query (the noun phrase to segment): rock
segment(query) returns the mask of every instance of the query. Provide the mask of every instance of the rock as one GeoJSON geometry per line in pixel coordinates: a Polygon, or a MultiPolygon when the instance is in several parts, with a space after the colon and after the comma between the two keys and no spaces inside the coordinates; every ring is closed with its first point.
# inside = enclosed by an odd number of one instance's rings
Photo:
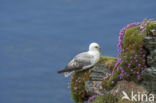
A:
{"type": "Polygon", "coordinates": [[[132,90],[134,94],[139,93],[137,92],[144,93],[142,92],[148,93],[148,91],[146,91],[146,90],[143,86],[139,85],[132,81],[128,82],[129,81],[126,81],[122,80],[124,81],[119,81],[115,87],[110,91],[112,93],[110,94],[116,95],[118,99],[121,99],[123,96],[123,91],[127,93],[130,98],[131,96],[132,90]]]}
{"type": "Polygon", "coordinates": [[[106,76],[106,74],[110,74],[111,72],[110,71],[105,64],[98,64],[91,69],[91,73],[90,76],[91,80],[98,81],[102,81],[106,76]]]}
{"type": "Polygon", "coordinates": [[[149,36],[148,36],[144,38],[144,41],[147,42],[153,40],[153,38],[149,36]]]}
{"type": "Polygon", "coordinates": [[[98,94],[102,94],[104,92],[101,85],[102,81],[86,81],[85,84],[85,89],[87,93],[87,94],[91,95],[98,94]]]}
{"type": "Polygon", "coordinates": [[[145,47],[148,51],[147,59],[147,63],[149,67],[150,68],[147,68],[143,71],[142,76],[143,76],[143,80],[141,84],[147,89],[145,90],[149,90],[148,91],[156,94],[156,37],[154,36],[147,36],[149,37],[145,37],[144,42],[145,40],[145,45],[144,45],[145,47]]]}
{"type": "Polygon", "coordinates": [[[156,68],[154,67],[149,67],[151,68],[147,68],[143,71],[143,75],[142,73],[144,81],[142,83],[145,88],[149,91],[152,91],[150,92],[156,93],[156,68]]]}
{"type": "Polygon", "coordinates": [[[144,38],[144,45],[147,49],[147,51],[148,49],[150,53],[151,52],[156,49],[156,37],[154,36],[148,36],[144,38]]]}
{"type": "Polygon", "coordinates": [[[111,73],[110,71],[105,64],[99,64],[95,65],[91,70],[90,79],[89,81],[85,81],[85,89],[87,93],[87,94],[91,95],[98,94],[103,94],[104,93],[104,89],[102,87],[102,82],[107,75],[111,73]]]}
{"type": "Polygon", "coordinates": [[[146,68],[143,72],[143,76],[144,80],[150,80],[148,79],[152,80],[156,80],[156,68],[154,67],[150,67],[152,68],[146,68]]]}
{"type": "Polygon", "coordinates": [[[156,37],[154,36],[148,36],[144,38],[145,43],[144,44],[145,48],[149,51],[146,52],[148,52],[147,59],[147,64],[151,67],[156,67],[156,37]]]}

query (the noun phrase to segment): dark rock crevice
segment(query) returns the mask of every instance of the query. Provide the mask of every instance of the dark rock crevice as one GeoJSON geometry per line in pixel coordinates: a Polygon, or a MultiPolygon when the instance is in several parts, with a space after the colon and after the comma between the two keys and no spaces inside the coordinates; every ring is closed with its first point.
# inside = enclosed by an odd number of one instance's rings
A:
{"type": "Polygon", "coordinates": [[[156,94],[156,36],[148,36],[146,37],[145,37],[144,41],[145,41],[144,45],[147,50],[148,54],[147,55],[147,64],[149,67],[144,70],[143,75],[143,79],[144,79],[142,83],[145,88],[149,91],[151,91],[151,92],[156,94]]]}

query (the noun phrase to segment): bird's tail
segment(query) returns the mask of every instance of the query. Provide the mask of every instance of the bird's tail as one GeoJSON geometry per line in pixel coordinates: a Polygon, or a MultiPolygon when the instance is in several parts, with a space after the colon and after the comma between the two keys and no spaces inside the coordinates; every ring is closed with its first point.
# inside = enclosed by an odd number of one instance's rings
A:
{"type": "Polygon", "coordinates": [[[71,72],[77,69],[78,68],[69,68],[68,66],[66,67],[62,70],[57,71],[57,73],[60,73],[58,74],[66,72],[71,72]]]}
{"type": "Polygon", "coordinates": [[[66,70],[65,69],[57,71],[57,73],[60,73],[58,74],[66,72],[66,70]]]}
{"type": "Polygon", "coordinates": [[[68,72],[72,71],[72,68],[70,68],[67,66],[63,69],[56,72],[60,74],[61,73],[68,72]]]}

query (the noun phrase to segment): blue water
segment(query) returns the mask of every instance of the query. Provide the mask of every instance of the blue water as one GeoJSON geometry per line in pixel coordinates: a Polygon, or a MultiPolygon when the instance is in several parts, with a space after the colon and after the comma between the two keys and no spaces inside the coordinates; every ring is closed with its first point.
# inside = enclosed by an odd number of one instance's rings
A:
{"type": "Polygon", "coordinates": [[[70,89],[68,88],[69,80],[62,75],[58,75],[56,71],[63,68],[72,58],[75,55],[80,52],[88,50],[88,44],[94,41],[100,43],[102,50],[102,54],[108,56],[117,56],[117,49],[116,47],[118,38],[118,34],[121,28],[127,24],[137,21],[141,21],[145,18],[156,18],[156,0],[87,0],[0,0],[0,103],[73,103],[70,93],[70,89]]]}

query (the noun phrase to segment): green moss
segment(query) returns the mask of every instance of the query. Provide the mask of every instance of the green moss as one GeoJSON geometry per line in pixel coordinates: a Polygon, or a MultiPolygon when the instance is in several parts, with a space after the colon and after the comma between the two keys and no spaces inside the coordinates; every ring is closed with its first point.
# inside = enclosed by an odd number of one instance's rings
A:
{"type": "Polygon", "coordinates": [[[77,103],[82,103],[86,100],[88,100],[88,97],[85,90],[85,81],[89,80],[89,77],[90,73],[89,69],[84,71],[79,72],[75,72],[72,77],[71,84],[70,88],[71,86],[71,92],[73,100],[77,103]]]}
{"type": "Polygon", "coordinates": [[[134,27],[127,29],[124,35],[124,37],[122,45],[122,49],[130,48],[129,49],[129,50],[134,49],[135,49],[139,46],[137,45],[142,45],[143,44],[143,40],[146,35],[146,33],[142,33],[140,30],[139,26],[135,26],[137,27],[134,27]]]}
{"type": "Polygon", "coordinates": [[[120,100],[119,102],[116,103],[138,103],[134,101],[130,101],[125,99],[124,100],[120,100]]]}
{"type": "MultiPolygon", "coordinates": [[[[102,87],[106,89],[107,90],[108,90],[112,89],[115,84],[116,84],[119,79],[120,70],[119,73],[116,69],[113,75],[112,75],[107,79],[103,80],[102,85],[102,87]]],[[[117,61],[117,58],[113,57],[101,56],[100,61],[99,63],[104,64],[108,67],[108,69],[112,72],[115,65],[117,61]]]]}
{"type": "Polygon", "coordinates": [[[117,102],[117,98],[114,96],[110,94],[106,94],[103,96],[99,96],[94,99],[91,103],[116,103],[117,102]]]}
{"type": "Polygon", "coordinates": [[[146,28],[147,35],[151,36],[155,35],[156,37],[156,22],[155,21],[151,21],[147,23],[146,28]],[[151,31],[154,30],[153,32],[151,31]]]}
{"type": "Polygon", "coordinates": [[[118,71],[116,70],[113,75],[112,75],[107,79],[103,80],[102,85],[102,87],[106,89],[107,90],[111,90],[116,84],[120,79],[119,78],[120,71],[118,71]]]}
{"type": "Polygon", "coordinates": [[[112,71],[117,60],[118,59],[114,57],[102,56],[101,55],[99,63],[101,64],[105,64],[108,68],[108,70],[109,68],[111,72],[112,71]]]}
{"type": "Polygon", "coordinates": [[[112,75],[110,77],[108,80],[108,84],[109,90],[113,88],[111,87],[114,87],[116,83],[120,80],[119,77],[120,72],[118,71],[114,71],[116,72],[112,75]]]}
{"type": "Polygon", "coordinates": [[[91,103],[138,103],[134,101],[125,100],[127,99],[122,100],[118,100],[117,97],[111,94],[106,94],[103,96],[99,96],[92,100],[91,103]]]}

